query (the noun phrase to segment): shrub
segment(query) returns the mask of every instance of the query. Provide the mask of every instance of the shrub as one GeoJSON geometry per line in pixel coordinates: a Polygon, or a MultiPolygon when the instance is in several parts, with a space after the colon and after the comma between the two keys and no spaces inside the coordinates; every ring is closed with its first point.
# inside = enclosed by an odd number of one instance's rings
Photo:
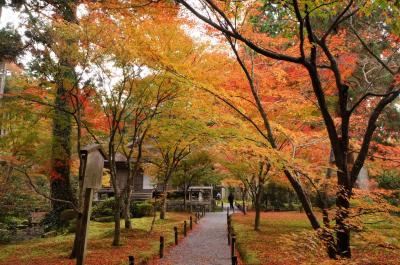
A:
{"type": "Polygon", "coordinates": [[[135,202],[131,204],[131,211],[132,215],[134,218],[138,218],[146,216],[152,216],[153,206],[150,202],[146,201],[142,201],[144,202],[135,202]]]}
{"type": "Polygon", "coordinates": [[[8,227],[15,227],[22,224],[26,219],[19,218],[14,216],[5,216],[1,218],[1,222],[8,227]]]}
{"type": "Polygon", "coordinates": [[[57,211],[52,211],[48,213],[47,213],[41,223],[44,227],[44,231],[46,232],[50,231],[54,229],[64,229],[68,224],[68,222],[64,221],[63,223],[59,218],[59,213],[55,212],[57,211]]]}
{"type": "Polygon", "coordinates": [[[10,242],[12,238],[11,231],[10,231],[6,229],[0,229],[0,243],[8,243],[10,242]]]}
{"type": "Polygon", "coordinates": [[[113,216],[113,210],[115,202],[114,198],[109,198],[105,200],[98,203],[93,207],[91,215],[91,219],[94,219],[100,217],[113,216]]]}
{"type": "Polygon", "coordinates": [[[400,205],[400,191],[396,191],[398,192],[394,192],[389,196],[384,196],[385,198],[388,202],[390,204],[394,206],[395,206],[399,207],[400,205]]]}
{"type": "Polygon", "coordinates": [[[382,188],[392,190],[400,189],[400,173],[396,170],[385,170],[381,175],[377,177],[377,181],[380,188],[382,188]]]}

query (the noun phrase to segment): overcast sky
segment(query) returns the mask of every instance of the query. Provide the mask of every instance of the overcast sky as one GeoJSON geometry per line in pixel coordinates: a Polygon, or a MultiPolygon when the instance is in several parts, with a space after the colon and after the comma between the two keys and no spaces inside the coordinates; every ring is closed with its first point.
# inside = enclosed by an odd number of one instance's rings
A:
{"type": "Polygon", "coordinates": [[[3,7],[0,21],[0,27],[5,27],[7,23],[9,23],[13,24],[14,28],[18,27],[19,20],[18,16],[19,15],[14,12],[13,12],[11,8],[7,8],[3,7]]]}

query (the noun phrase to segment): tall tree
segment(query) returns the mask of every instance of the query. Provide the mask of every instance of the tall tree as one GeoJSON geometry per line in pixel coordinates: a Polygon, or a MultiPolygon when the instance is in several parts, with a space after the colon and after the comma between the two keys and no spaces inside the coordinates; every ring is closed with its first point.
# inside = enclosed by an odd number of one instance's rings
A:
{"type": "MultiPolygon", "coordinates": [[[[385,38],[384,31],[394,35],[398,29],[398,20],[390,19],[399,15],[399,7],[395,4],[387,2],[365,1],[328,2],[324,3],[305,1],[262,1],[246,5],[234,3],[217,3],[211,0],[200,0],[197,4],[184,0],[177,0],[196,16],[227,37],[228,41],[236,40],[263,56],[275,60],[290,63],[303,68],[309,77],[318,106],[326,128],[334,155],[338,183],[336,201],[337,210],[335,215],[336,253],[342,257],[351,257],[350,244],[350,227],[346,224],[349,217],[350,200],[354,184],[367,156],[372,137],[376,128],[378,119],[385,108],[397,98],[400,92],[399,85],[399,66],[388,58],[397,57],[395,38],[385,38]],[[351,37],[345,39],[346,43],[352,43],[357,40],[384,72],[388,73],[387,79],[381,84],[376,83],[364,89],[362,94],[355,97],[350,95],[354,89],[346,80],[349,74],[343,68],[335,36],[340,30],[352,33],[351,37]],[[367,102],[374,105],[370,109],[367,123],[361,136],[361,146],[357,153],[354,163],[349,160],[351,132],[355,125],[351,123],[351,118],[358,108],[367,102]],[[380,19],[384,16],[377,16],[376,10],[384,14],[387,20],[377,24],[368,39],[373,35],[376,41],[384,38],[392,44],[391,48],[384,48],[375,41],[376,46],[384,49],[371,50],[362,36],[364,21],[370,19],[380,19]],[[328,102],[327,89],[332,83],[324,81],[323,75],[327,70],[334,85],[337,113],[331,111],[328,102]],[[273,47],[270,41],[275,37],[281,37],[291,32],[296,41],[293,45],[273,47]],[[269,37],[266,42],[259,42],[256,37],[263,34],[269,37]],[[382,51],[388,52],[390,55],[381,60],[382,51]],[[282,23],[284,17],[290,18],[286,23],[282,23]],[[245,14],[250,14],[250,20],[246,16],[241,20],[245,14]],[[387,25],[383,30],[379,25],[387,25]],[[246,34],[246,28],[250,34],[246,34]]],[[[284,172],[296,191],[313,227],[317,230],[321,227],[301,187],[288,169],[284,172]]],[[[270,143],[274,144],[275,140],[269,132],[268,124],[264,121],[270,143]]],[[[329,248],[330,257],[335,257],[333,250],[329,248]]],[[[330,237],[331,244],[335,237],[330,237]]],[[[259,113],[263,115],[261,108],[259,113]]]]}
{"type": "Polygon", "coordinates": [[[66,39],[56,33],[55,29],[60,20],[66,23],[77,23],[76,12],[78,1],[12,1],[10,4],[14,7],[23,9],[20,11],[27,16],[27,33],[28,41],[39,45],[31,45],[30,52],[36,56],[35,60],[32,64],[32,72],[36,74],[55,86],[56,90],[54,101],[53,132],[50,177],[51,197],[55,199],[52,203],[52,211],[57,221],[61,211],[67,208],[70,208],[70,204],[61,201],[69,201],[76,204],[76,199],[72,191],[70,179],[71,153],[71,133],[72,129],[71,120],[71,107],[68,100],[68,94],[71,89],[77,85],[77,80],[75,69],[76,63],[70,58],[69,54],[66,50],[60,49],[58,45],[68,45],[72,46],[76,45],[73,39],[66,39]],[[48,16],[44,16],[43,10],[47,7],[53,15],[49,21],[48,16]]]}

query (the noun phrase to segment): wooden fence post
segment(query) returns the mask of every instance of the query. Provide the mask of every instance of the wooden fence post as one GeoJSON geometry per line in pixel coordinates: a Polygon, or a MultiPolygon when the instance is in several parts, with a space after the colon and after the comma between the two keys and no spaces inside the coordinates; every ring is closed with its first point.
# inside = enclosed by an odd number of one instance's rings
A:
{"type": "Polygon", "coordinates": [[[174,228],[175,244],[176,245],[178,245],[178,230],[176,226],[174,228]]]}
{"type": "Polygon", "coordinates": [[[234,257],[235,255],[235,251],[236,237],[233,233],[232,235],[231,240],[231,257],[234,257]]]}
{"type": "Polygon", "coordinates": [[[160,258],[163,258],[164,254],[164,237],[162,236],[160,236],[160,245],[159,254],[160,258]]]}
{"type": "Polygon", "coordinates": [[[192,229],[192,216],[190,216],[189,227],[191,231],[192,229]]]}
{"type": "Polygon", "coordinates": [[[185,237],[187,236],[187,222],[185,219],[183,227],[184,238],[185,237]]]}
{"type": "Polygon", "coordinates": [[[231,241],[231,230],[229,224],[227,230],[228,241],[228,245],[230,245],[231,241]]]}
{"type": "Polygon", "coordinates": [[[134,256],[130,256],[128,257],[129,259],[129,265],[134,265],[134,256]]]}

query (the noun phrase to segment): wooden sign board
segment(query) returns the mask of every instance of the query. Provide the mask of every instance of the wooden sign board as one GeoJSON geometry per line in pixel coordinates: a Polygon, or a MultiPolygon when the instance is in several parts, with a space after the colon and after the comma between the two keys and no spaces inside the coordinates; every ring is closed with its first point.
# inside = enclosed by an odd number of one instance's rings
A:
{"type": "Polygon", "coordinates": [[[102,150],[100,145],[92,145],[84,147],[81,151],[81,153],[85,158],[85,166],[83,184],[83,191],[87,188],[97,189],[101,188],[103,171],[105,156],[102,150]]]}
{"type": "Polygon", "coordinates": [[[105,156],[102,150],[100,145],[90,145],[85,147],[80,150],[84,163],[83,190],[84,190],[83,207],[82,217],[81,217],[80,221],[78,237],[77,258],[77,265],[85,265],[86,248],[88,231],[93,194],[93,190],[101,188],[103,171],[105,156]]]}

